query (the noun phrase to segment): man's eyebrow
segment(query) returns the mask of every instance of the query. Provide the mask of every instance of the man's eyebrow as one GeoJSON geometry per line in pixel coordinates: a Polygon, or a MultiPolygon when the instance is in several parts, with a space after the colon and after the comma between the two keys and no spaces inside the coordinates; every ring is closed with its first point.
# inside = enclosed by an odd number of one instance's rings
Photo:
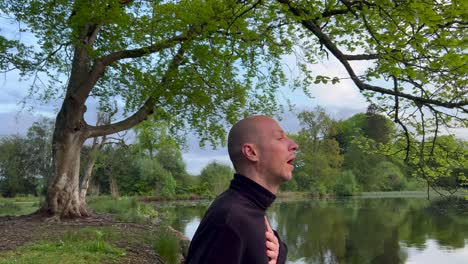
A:
{"type": "Polygon", "coordinates": [[[275,133],[283,135],[287,135],[286,134],[284,130],[275,130],[275,133]]]}

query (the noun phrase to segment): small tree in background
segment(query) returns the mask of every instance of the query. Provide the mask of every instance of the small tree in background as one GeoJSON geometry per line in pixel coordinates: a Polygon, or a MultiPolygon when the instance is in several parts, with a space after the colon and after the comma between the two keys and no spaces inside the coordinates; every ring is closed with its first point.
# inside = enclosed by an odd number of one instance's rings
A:
{"type": "Polygon", "coordinates": [[[358,191],[358,187],[357,182],[353,173],[351,170],[344,170],[340,175],[337,180],[335,187],[335,191],[336,195],[341,196],[350,196],[354,194],[358,191]]]}
{"type": "Polygon", "coordinates": [[[200,184],[204,184],[207,185],[212,194],[216,196],[228,188],[229,184],[233,177],[234,171],[230,166],[223,164],[219,163],[215,161],[215,162],[210,163],[204,168],[202,170],[200,174],[200,184]]]}

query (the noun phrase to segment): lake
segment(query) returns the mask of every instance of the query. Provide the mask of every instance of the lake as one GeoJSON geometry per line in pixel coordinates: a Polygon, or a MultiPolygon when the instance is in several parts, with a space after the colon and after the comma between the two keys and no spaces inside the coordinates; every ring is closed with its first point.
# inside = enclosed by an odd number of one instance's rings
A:
{"type": "MultiPolygon", "coordinates": [[[[425,198],[352,198],[348,199],[321,201],[317,200],[286,202],[276,201],[268,211],[268,216],[273,228],[277,229],[281,238],[288,244],[288,263],[293,264],[311,263],[340,264],[350,263],[363,264],[369,263],[382,264],[432,264],[440,263],[453,264],[468,264],[468,213],[464,211],[448,210],[435,210],[425,198]]],[[[203,203],[189,206],[180,206],[160,208],[165,214],[169,223],[191,239],[209,203],[203,203]]]]}

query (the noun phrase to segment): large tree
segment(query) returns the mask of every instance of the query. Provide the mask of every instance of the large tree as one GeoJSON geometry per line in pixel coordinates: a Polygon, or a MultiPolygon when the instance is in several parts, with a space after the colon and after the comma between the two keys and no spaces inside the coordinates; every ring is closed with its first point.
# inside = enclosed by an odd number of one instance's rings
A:
{"type": "Polygon", "coordinates": [[[40,92],[46,98],[58,94],[62,96],[63,103],[56,117],[53,145],[55,170],[49,179],[46,201],[42,210],[55,218],[87,215],[83,200],[79,198],[79,182],[80,150],[86,139],[111,134],[131,128],[152,115],[168,120],[174,128],[192,127],[203,141],[212,140],[213,144],[224,138],[224,127],[248,113],[261,111],[270,113],[276,109],[277,105],[274,95],[277,88],[284,83],[285,77],[281,70],[281,56],[287,53],[292,41],[285,37],[284,16],[275,12],[274,3],[263,3],[261,8],[257,7],[261,2],[205,0],[157,1],[108,0],[96,1],[74,0],[45,1],[41,0],[2,1],[1,9],[2,16],[18,22],[20,32],[31,32],[38,42],[34,46],[23,38],[10,39],[6,34],[0,38],[0,65],[3,70],[17,69],[24,75],[33,76],[32,93],[40,92]],[[92,126],[84,118],[87,100],[95,96],[104,106],[115,100],[124,101],[127,115],[122,121],[106,125],[92,126]],[[44,86],[38,84],[45,75],[50,81],[44,86]]]}
{"type": "Polygon", "coordinates": [[[343,157],[340,152],[339,143],[333,138],[336,132],[336,123],[323,108],[317,107],[310,111],[303,111],[298,114],[298,118],[300,122],[301,129],[297,135],[293,135],[293,139],[297,142],[300,147],[296,159],[297,167],[295,171],[295,180],[301,190],[316,191],[323,194],[331,190],[336,181],[336,179],[339,174],[341,166],[343,162],[343,157]]]}
{"type": "Polygon", "coordinates": [[[24,42],[27,38],[0,37],[0,67],[4,70],[18,69],[22,74],[32,74],[34,82],[31,92],[35,93],[44,73],[48,75],[50,82],[43,95],[59,94],[61,80],[66,76],[62,107],[57,115],[53,143],[54,148],[55,170],[50,182],[44,210],[55,216],[79,216],[85,214],[78,195],[79,148],[87,138],[114,133],[133,127],[151,114],[168,119],[177,128],[189,126],[197,131],[202,141],[223,138],[225,121],[232,123],[242,114],[262,109],[269,110],[276,108],[274,92],[285,80],[281,65],[281,55],[291,53],[292,39],[297,46],[296,54],[300,54],[300,65],[306,78],[294,83],[331,82],[335,83],[340,80],[331,76],[315,76],[307,70],[307,64],[315,62],[318,56],[325,57],[331,54],[342,64],[357,87],[370,98],[383,100],[382,108],[403,126],[406,119],[427,117],[430,112],[435,118],[432,126],[437,134],[439,124],[467,126],[466,50],[466,4],[462,1],[423,1],[305,0],[299,1],[283,0],[271,1],[197,0],[163,1],[111,0],[88,1],[81,0],[5,0],[0,7],[1,15],[19,22],[19,30],[33,32],[39,45],[31,47],[24,42]],[[125,101],[127,117],[118,123],[101,126],[91,126],[83,118],[88,97],[97,97],[103,104],[116,98],[125,101]],[[372,61],[367,71],[360,75],[356,72],[354,61],[372,61]],[[419,115],[403,110],[411,108],[419,110],[419,115]]]}

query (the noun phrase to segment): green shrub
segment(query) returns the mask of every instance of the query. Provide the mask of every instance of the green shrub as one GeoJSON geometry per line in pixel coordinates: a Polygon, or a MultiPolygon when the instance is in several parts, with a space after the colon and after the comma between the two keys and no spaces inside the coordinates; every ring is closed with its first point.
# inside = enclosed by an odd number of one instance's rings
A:
{"type": "Polygon", "coordinates": [[[327,193],[327,189],[325,185],[320,183],[319,185],[318,183],[317,189],[317,193],[321,196],[326,195],[327,193]]]}
{"type": "Polygon", "coordinates": [[[414,191],[421,190],[425,190],[426,186],[426,183],[419,179],[415,178],[411,178],[407,183],[405,189],[406,190],[414,191]]]}
{"type": "Polygon", "coordinates": [[[357,182],[353,173],[351,170],[344,170],[338,178],[336,183],[335,188],[336,195],[341,196],[350,196],[357,192],[357,182]]]}
{"type": "Polygon", "coordinates": [[[176,192],[176,182],[172,175],[168,175],[163,179],[162,183],[161,194],[160,192],[161,197],[165,198],[170,199],[174,197],[176,192]]]}
{"type": "Polygon", "coordinates": [[[158,235],[154,240],[152,244],[155,251],[163,258],[166,263],[170,264],[174,264],[179,263],[180,248],[179,239],[177,236],[168,230],[164,230],[158,234],[158,235]]]}
{"type": "Polygon", "coordinates": [[[91,199],[88,203],[88,205],[97,212],[104,213],[108,213],[117,215],[117,219],[122,220],[120,221],[136,222],[138,223],[146,221],[153,221],[157,219],[158,213],[155,208],[151,205],[142,203],[137,200],[137,198],[127,198],[113,199],[108,196],[91,199]]]}
{"type": "Polygon", "coordinates": [[[231,181],[233,177],[234,172],[230,166],[220,163],[215,161],[207,165],[200,173],[199,179],[201,185],[204,185],[203,188],[207,188],[211,196],[217,196],[228,188],[231,181]]]}
{"type": "Polygon", "coordinates": [[[370,175],[375,179],[376,185],[374,190],[383,191],[400,191],[406,188],[406,179],[400,168],[396,165],[391,162],[387,161],[382,161],[377,163],[375,167],[371,170],[370,175]]]}
{"type": "Polygon", "coordinates": [[[199,197],[206,198],[210,199],[215,197],[213,193],[210,190],[208,183],[204,182],[194,186],[193,185],[190,189],[190,192],[195,194],[199,196],[199,197]]]}

